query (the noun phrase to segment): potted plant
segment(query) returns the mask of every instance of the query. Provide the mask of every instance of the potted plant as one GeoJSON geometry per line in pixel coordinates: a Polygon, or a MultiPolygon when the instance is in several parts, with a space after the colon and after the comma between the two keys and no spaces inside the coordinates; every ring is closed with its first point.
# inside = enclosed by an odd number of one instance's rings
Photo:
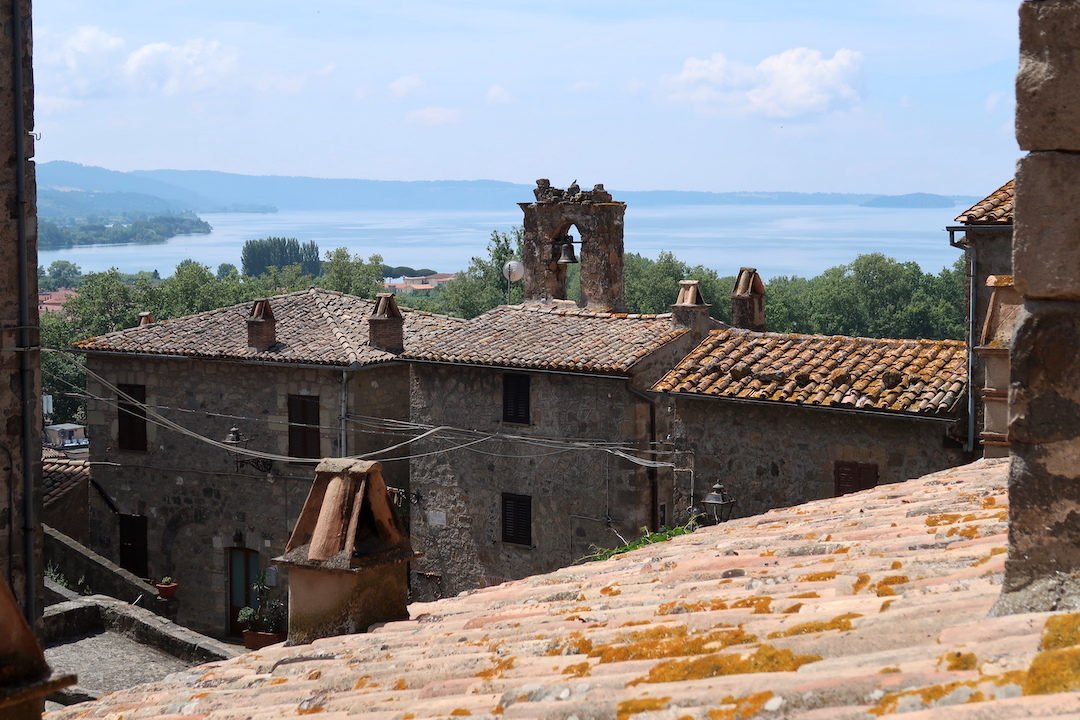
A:
{"type": "Polygon", "coordinates": [[[287,610],[284,602],[278,599],[267,599],[268,587],[265,582],[265,574],[261,573],[251,587],[256,593],[257,607],[245,606],[238,612],[237,621],[245,626],[243,633],[245,648],[254,650],[286,640],[287,610]]]}
{"type": "Polygon", "coordinates": [[[164,576],[156,586],[160,598],[165,599],[170,599],[174,597],[176,591],[177,585],[170,576],[164,576]]]}

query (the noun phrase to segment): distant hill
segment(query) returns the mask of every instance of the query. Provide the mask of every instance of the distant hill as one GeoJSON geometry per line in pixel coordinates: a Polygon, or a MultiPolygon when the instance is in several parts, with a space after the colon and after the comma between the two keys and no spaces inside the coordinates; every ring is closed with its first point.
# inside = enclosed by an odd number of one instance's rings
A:
{"type": "MultiPolygon", "coordinates": [[[[352,179],[329,179],[283,176],[254,176],[212,171],[159,170],[124,172],[60,161],[38,164],[38,187],[45,189],[75,189],[90,192],[137,193],[156,197],[198,212],[289,210],[461,210],[465,211],[504,210],[518,203],[533,200],[533,186],[492,180],[458,181],[387,181],[352,179]]],[[[762,192],[622,191],[609,188],[615,198],[637,207],[681,205],[865,205],[876,207],[951,207],[960,202],[975,202],[978,198],[956,198],[918,193],[905,196],[884,196],[872,194],[762,192]],[[935,198],[935,205],[876,205],[891,198],[935,198]]]]}
{"type": "Polygon", "coordinates": [[[63,191],[45,188],[38,191],[38,216],[61,224],[108,222],[119,220],[144,219],[149,217],[177,215],[190,211],[185,205],[154,196],[131,192],[91,192],[80,190],[63,191]]]}
{"type": "MultiPolygon", "coordinates": [[[[865,207],[890,208],[944,208],[955,207],[957,203],[954,198],[924,193],[914,193],[896,196],[877,196],[859,204],[865,207]]],[[[976,202],[978,198],[969,198],[972,203],[976,202]]]]}

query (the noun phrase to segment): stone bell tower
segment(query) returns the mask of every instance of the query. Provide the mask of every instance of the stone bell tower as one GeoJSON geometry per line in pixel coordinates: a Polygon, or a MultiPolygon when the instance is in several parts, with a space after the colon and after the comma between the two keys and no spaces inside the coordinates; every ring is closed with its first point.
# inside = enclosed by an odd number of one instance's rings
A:
{"type": "Polygon", "coordinates": [[[625,203],[613,201],[611,196],[599,183],[590,191],[581,191],[575,182],[566,190],[551,187],[548,179],[539,179],[535,190],[536,202],[519,204],[524,213],[523,263],[525,268],[524,283],[524,298],[526,303],[550,302],[567,298],[567,265],[558,261],[566,253],[572,253],[572,249],[563,250],[569,238],[579,243],[582,304],[589,308],[624,309],[623,234],[625,203]],[[572,228],[576,228],[579,237],[573,238],[572,228]]]}

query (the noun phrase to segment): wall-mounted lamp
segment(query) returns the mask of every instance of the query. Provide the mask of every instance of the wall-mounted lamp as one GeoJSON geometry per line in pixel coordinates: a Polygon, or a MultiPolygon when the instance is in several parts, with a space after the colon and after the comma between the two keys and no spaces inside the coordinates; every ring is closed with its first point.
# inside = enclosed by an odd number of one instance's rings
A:
{"type": "Polygon", "coordinates": [[[245,466],[249,466],[262,472],[269,472],[272,467],[272,461],[264,458],[250,457],[243,456],[238,450],[246,448],[249,441],[249,439],[243,436],[238,427],[234,426],[230,428],[227,437],[221,442],[235,449],[231,449],[227,452],[235,461],[237,472],[245,466]]]}
{"type": "Polygon", "coordinates": [[[702,499],[702,503],[705,507],[707,513],[711,513],[715,525],[730,520],[736,500],[736,499],[727,492],[723,484],[717,482],[712,488],[710,493],[702,499]]]}

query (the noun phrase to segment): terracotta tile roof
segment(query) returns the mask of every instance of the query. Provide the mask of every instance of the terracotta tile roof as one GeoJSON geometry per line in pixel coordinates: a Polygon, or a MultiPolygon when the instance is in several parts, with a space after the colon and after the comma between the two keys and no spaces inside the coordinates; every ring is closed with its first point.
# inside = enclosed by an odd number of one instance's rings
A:
{"type": "Polygon", "coordinates": [[[47,506],[71,489],[82,483],[90,481],[90,467],[88,462],[84,460],[75,460],[64,458],[43,458],[42,467],[43,489],[43,504],[47,506]]]}
{"type": "Polygon", "coordinates": [[[432,335],[403,355],[415,359],[483,365],[603,373],[626,373],[637,361],[688,331],[673,327],[671,314],[652,315],[619,313],[531,304],[498,307],[463,324],[432,335]]]}
{"type": "Polygon", "coordinates": [[[986,617],[1000,592],[1007,539],[1007,460],[985,460],[918,479],[737,520],[601,561],[409,607],[412,620],[386,624],[367,634],[328,638],[300,647],[273,646],[229,661],[213,663],[47,715],[50,720],[180,717],[213,720],[289,718],[312,713],[323,717],[422,718],[472,715],[493,718],[632,718],[641,720],[768,717],[798,720],[867,719],[904,711],[910,719],[962,720],[1064,716],[1074,718],[1080,695],[1076,693],[1079,613],[1042,613],[986,617]]]}
{"type": "Polygon", "coordinates": [[[966,353],[964,343],[957,341],[877,339],[754,332],[736,329],[716,330],[655,385],[652,390],[724,398],[739,398],[805,405],[945,416],[952,414],[966,388],[966,353]]]}
{"type": "MultiPolygon", "coordinates": [[[[252,309],[252,302],[123,330],[75,343],[74,347],[84,351],[151,354],[343,366],[372,364],[396,359],[395,354],[368,346],[368,320],[375,306],[375,301],[312,287],[307,290],[271,297],[270,304],[276,320],[276,344],[264,352],[248,351],[246,320],[252,309]]],[[[404,347],[408,349],[440,328],[461,324],[462,320],[404,308],[404,347]]]]}
{"type": "Polygon", "coordinates": [[[1014,180],[1009,180],[1007,183],[983,200],[973,206],[956,218],[957,222],[973,225],[1009,225],[1013,224],[1014,200],[1014,180]]]}

